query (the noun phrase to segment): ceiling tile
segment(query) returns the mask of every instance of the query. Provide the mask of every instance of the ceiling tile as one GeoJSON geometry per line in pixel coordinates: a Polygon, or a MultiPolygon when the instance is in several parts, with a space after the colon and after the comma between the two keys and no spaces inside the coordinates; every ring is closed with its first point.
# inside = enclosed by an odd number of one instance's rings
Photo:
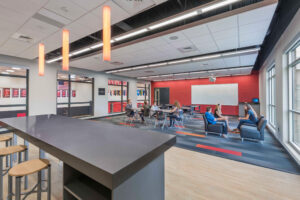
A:
{"type": "Polygon", "coordinates": [[[49,10],[71,20],[74,20],[78,18],[85,13],[85,10],[81,7],[75,4],[71,1],[67,0],[49,0],[47,4],[44,7],[49,10]]]}
{"type": "Polygon", "coordinates": [[[228,29],[236,28],[238,26],[237,21],[237,16],[235,15],[236,16],[231,16],[226,18],[211,22],[207,24],[208,27],[212,33],[228,29]]]}
{"type": "Polygon", "coordinates": [[[132,15],[133,15],[140,12],[144,10],[146,10],[156,5],[156,3],[155,2],[151,0],[143,1],[131,1],[117,0],[113,0],[116,4],[122,8],[128,13],[132,15]]]}
{"type": "MultiPolygon", "coordinates": [[[[104,4],[111,7],[111,24],[114,24],[120,22],[120,21],[125,19],[129,17],[130,15],[125,11],[117,5],[111,1],[108,1],[108,2],[104,4]]],[[[103,5],[98,7],[92,11],[91,12],[92,14],[96,16],[100,19],[102,19],[102,9],[103,5]]]]}
{"type": "Polygon", "coordinates": [[[87,4],[87,0],[70,0],[82,8],[88,11],[97,7],[101,5],[107,1],[108,0],[88,0],[88,2],[87,4]]]}
{"type": "Polygon", "coordinates": [[[272,17],[276,8],[277,4],[273,4],[268,6],[263,7],[250,11],[242,13],[238,15],[238,20],[240,25],[244,25],[258,22],[266,20],[270,20],[272,17]]]}

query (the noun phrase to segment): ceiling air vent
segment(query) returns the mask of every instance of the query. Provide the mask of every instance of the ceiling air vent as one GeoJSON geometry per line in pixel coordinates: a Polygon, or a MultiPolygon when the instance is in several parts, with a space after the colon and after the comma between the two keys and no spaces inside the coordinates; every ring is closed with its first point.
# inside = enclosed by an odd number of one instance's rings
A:
{"type": "Polygon", "coordinates": [[[146,73],[154,73],[154,71],[153,71],[147,70],[149,71],[143,71],[146,73]]]}
{"type": "Polygon", "coordinates": [[[185,46],[187,47],[182,47],[177,49],[182,53],[192,52],[197,50],[198,49],[194,46],[185,46]]]}
{"type": "Polygon", "coordinates": [[[16,33],[12,35],[12,38],[17,40],[29,43],[33,42],[33,38],[32,38],[29,36],[18,33],[16,33]]]}

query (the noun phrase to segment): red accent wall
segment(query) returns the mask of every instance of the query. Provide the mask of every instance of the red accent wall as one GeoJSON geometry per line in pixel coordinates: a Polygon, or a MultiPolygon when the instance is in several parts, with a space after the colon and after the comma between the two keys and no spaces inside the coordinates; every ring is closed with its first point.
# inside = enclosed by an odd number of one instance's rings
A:
{"type": "MultiPolygon", "coordinates": [[[[194,85],[220,84],[227,84],[238,83],[238,90],[239,96],[238,98],[239,102],[251,102],[253,98],[259,98],[259,80],[258,74],[254,74],[250,75],[243,76],[223,77],[218,77],[215,83],[209,82],[208,78],[202,79],[182,80],[172,81],[152,82],[151,88],[152,96],[151,102],[153,103],[154,99],[154,88],[162,88],[164,87],[169,88],[170,98],[170,103],[173,104],[176,100],[180,102],[181,105],[191,105],[191,86],[194,85]]],[[[239,111],[238,106],[223,106],[222,109],[223,114],[228,115],[238,115],[239,111]]],[[[206,108],[208,105],[201,105],[201,113],[204,113],[206,108]]],[[[211,106],[214,108],[214,105],[209,105],[211,106]]]]}

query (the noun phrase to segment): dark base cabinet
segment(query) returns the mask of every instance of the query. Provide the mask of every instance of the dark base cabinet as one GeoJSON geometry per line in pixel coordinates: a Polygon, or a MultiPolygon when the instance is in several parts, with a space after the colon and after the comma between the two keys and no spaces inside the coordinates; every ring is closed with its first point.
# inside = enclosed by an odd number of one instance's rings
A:
{"type": "Polygon", "coordinates": [[[110,200],[111,198],[111,190],[83,174],[68,165],[64,163],[63,168],[63,174],[64,190],[63,192],[64,198],[66,200],[80,199],[85,200],[83,199],[90,200],[110,200]]]}
{"type": "Polygon", "coordinates": [[[98,182],[76,170],[68,165],[64,163],[63,175],[64,189],[63,195],[64,195],[63,199],[66,200],[80,199],[85,200],[132,200],[136,199],[137,200],[141,199],[146,200],[164,200],[165,193],[164,192],[164,155],[161,155],[143,168],[127,180],[116,187],[112,190],[104,186],[98,182]]]}

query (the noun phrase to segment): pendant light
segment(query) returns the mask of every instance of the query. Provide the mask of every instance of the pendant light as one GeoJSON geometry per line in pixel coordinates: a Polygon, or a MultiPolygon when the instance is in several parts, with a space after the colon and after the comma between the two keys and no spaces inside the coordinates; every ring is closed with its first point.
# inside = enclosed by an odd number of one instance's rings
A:
{"type": "Polygon", "coordinates": [[[103,6],[102,12],[103,16],[103,35],[102,33],[103,39],[103,61],[110,61],[111,59],[111,8],[108,6],[103,6]]]}
{"type": "Polygon", "coordinates": [[[39,46],[39,69],[38,67],[39,71],[39,73],[38,71],[39,76],[44,76],[45,60],[45,48],[44,44],[40,43],[39,46]]]}
{"type": "Polygon", "coordinates": [[[69,69],[69,31],[65,29],[64,29],[62,33],[62,70],[64,71],[68,71],[69,69]]]}

